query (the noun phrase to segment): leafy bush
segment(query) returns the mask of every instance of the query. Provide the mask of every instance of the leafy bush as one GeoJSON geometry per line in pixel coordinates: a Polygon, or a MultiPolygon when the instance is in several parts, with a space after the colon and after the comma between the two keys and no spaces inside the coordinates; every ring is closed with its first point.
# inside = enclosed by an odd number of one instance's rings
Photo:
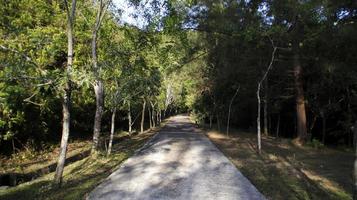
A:
{"type": "Polygon", "coordinates": [[[312,141],[308,142],[307,145],[312,147],[316,149],[320,149],[324,147],[324,144],[320,142],[320,141],[316,139],[312,139],[312,141]]]}

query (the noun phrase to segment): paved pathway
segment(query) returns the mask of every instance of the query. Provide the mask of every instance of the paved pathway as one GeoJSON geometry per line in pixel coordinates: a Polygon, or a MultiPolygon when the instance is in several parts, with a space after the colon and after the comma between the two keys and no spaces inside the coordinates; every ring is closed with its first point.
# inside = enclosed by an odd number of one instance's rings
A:
{"type": "Polygon", "coordinates": [[[135,155],[127,160],[119,169],[112,174],[101,184],[89,194],[88,199],[94,200],[101,199],[109,200],[113,199],[122,200],[162,200],[166,199],[187,200],[263,200],[265,199],[257,190],[235,167],[209,140],[200,130],[195,128],[189,121],[188,116],[180,116],[172,117],[164,128],[135,155]]]}

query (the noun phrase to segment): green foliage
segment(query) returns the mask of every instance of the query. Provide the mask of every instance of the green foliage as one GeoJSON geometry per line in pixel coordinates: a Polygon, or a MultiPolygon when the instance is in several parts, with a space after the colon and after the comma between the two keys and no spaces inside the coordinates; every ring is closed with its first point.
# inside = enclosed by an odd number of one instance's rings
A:
{"type": "MultiPolygon", "coordinates": [[[[119,13],[111,6],[103,21],[98,40],[98,58],[101,69],[99,76],[105,86],[105,110],[127,111],[129,101],[135,114],[140,113],[142,98],[152,103],[158,111],[168,113],[192,111],[202,121],[219,118],[223,123],[226,119],[229,102],[238,84],[242,86],[239,95],[232,107],[231,124],[243,128],[255,127],[256,100],[255,95],[257,83],[270,60],[272,48],[270,39],[279,47],[273,69],[268,77],[268,88],[263,88],[269,95],[263,99],[269,102],[268,109],[272,132],[276,129],[278,115],[282,120],[283,125],[281,132],[288,137],[293,137],[295,116],[294,99],[295,94],[292,75],[293,57],[291,50],[293,42],[299,43],[307,112],[308,127],[315,138],[322,138],[322,112],[326,118],[327,142],[341,141],[347,143],[351,140],[349,129],[356,118],[357,62],[356,39],[355,7],[347,1],[217,1],[172,1],[166,0],[163,5],[156,1],[151,1],[151,7],[141,10],[146,21],[145,26],[140,28],[118,24],[119,13]],[[301,31],[295,31],[295,23],[298,18],[301,31]],[[165,7],[164,15],[160,11],[160,5],[165,7]]],[[[60,102],[67,77],[64,71],[67,58],[65,8],[62,1],[16,0],[3,2],[0,11],[0,117],[0,140],[9,147],[9,140],[14,139],[26,143],[28,139],[58,141],[61,118],[61,106],[60,102]]],[[[89,132],[92,124],[86,122],[94,116],[93,108],[95,101],[91,87],[94,79],[91,60],[91,45],[92,29],[95,22],[95,7],[92,2],[79,0],[77,7],[78,13],[75,26],[75,52],[73,69],[71,73],[73,129],[79,132],[89,132]]],[[[142,5],[141,1],[129,1],[134,5],[142,5]]],[[[15,142],[15,147],[21,147],[20,143],[15,142]]],[[[120,121],[127,120],[122,115],[120,121]]]]}
{"type": "Polygon", "coordinates": [[[311,141],[307,143],[307,145],[312,147],[316,149],[322,149],[324,146],[324,144],[320,142],[320,141],[316,139],[312,139],[311,141]]]}

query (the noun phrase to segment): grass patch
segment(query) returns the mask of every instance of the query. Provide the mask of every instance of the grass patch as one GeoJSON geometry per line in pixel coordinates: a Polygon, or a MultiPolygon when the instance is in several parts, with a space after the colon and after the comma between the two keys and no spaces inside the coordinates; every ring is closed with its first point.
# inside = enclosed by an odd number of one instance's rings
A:
{"type": "Polygon", "coordinates": [[[112,154],[108,157],[104,156],[104,153],[95,158],[88,156],[84,158],[66,165],[64,172],[63,183],[61,188],[59,188],[55,185],[53,183],[54,172],[49,173],[34,180],[4,190],[0,190],[0,199],[6,200],[7,199],[25,200],[32,199],[64,199],[62,200],[71,199],[84,199],[88,193],[92,190],[104,179],[119,167],[121,163],[129,157],[146,142],[149,138],[155,134],[156,130],[152,130],[144,133],[119,140],[113,144],[112,154]]]}
{"type": "Polygon", "coordinates": [[[309,146],[300,147],[296,146],[288,140],[276,140],[275,138],[267,137],[262,137],[262,154],[258,155],[256,151],[256,138],[255,134],[235,130],[231,131],[229,139],[224,133],[213,130],[208,130],[207,135],[216,145],[236,166],[268,199],[281,200],[319,199],[348,200],[352,199],[352,181],[353,153],[335,150],[325,147],[320,149],[309,146]]]}

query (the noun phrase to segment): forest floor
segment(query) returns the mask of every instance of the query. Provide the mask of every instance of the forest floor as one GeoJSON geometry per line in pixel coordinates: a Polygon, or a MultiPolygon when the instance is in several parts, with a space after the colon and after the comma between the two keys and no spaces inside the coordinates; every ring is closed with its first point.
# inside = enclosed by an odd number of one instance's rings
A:
{"type": "Polygon", "coordinates": [[[117,169],[121,163],[129,157],[157,132],[159,127],[140,134],[134,135],[130,137],[126,134],[121,133],[117,134],[113,142],[113,148],[111,156],[100,155],[95,159],[89,156],[91,141],[73,141],[69,144],[68,151],[68,157],[63,176],[64,178],[62,186],[60,189],[52,183],[56,164],[58,152],[58,148],[49,149],[45,151],[34,153],[30,153],[30,151],[24,151],[17,154],[10,159],[0,158],[0,174],[18,174],[32,176],[32,180],[20,184],[14,187],[10,187],[6,189],[0,189],[0,199],[14,199],[19,200],[26,199],[81,199],[111,173],[117,169]]]}
{"type": "Polygon", "coordinates": [[[214,130],[207,130],[207,135],[213,142],[259,190],[269,199],[279,200],[287,199],[291,200],[298,199],[329,199],[344,200],[352,199],[352,183],[353,153],[324,147],[320,149],[307,146],[300,147],[295,145],[289,139],[276,139],[272,137],[263,137],[262,142],[262,154],[258,155],[256,151],[256,135],[242,131],[232,130],[228,138],[225,133],[214,130]]]}

